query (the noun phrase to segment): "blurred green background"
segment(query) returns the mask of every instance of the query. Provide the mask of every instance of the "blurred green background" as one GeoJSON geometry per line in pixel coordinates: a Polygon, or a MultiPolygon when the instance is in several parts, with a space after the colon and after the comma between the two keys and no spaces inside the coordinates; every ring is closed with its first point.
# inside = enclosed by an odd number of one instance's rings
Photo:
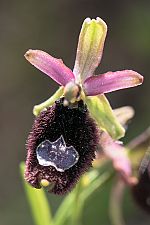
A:
{"type": "MultiPolygon", "coordinates": [[[[125,141],[127,141],[141,132],[150,124],[150,105],[149,101],[150,95],[150,77],[149,73],[150,65],[150,1],[142,0],[137,1],[131,0],[122,1],[120,0],[107,1],[97,0],[39,0],[28,0],[24,1],[18,0],[9,1],[0,0],[0,74],[0,99],[1,103],[0,118],[0,140],[1,146],[0,169],[0,225],[22,225],[33,224],[32,219],[24,193],[19,173],[19,162],[26,159],[25,142],[33,121],[32,109],[34,105],[43,101],[49,97],[57,88],[57,84],[27,63],[23,56],[28,48],[44,50],[57,58],[62,58],[66,65],[72,68],[74,63],[76,49],[78,36],[82,22],[87,17],[94,18],[98,16],[102,18],[108,25],[108,34],[106,40],[104,52],[101,64],[97,70],[97,74],[111,70],[133,69],[138,72],[144,75],[145,81],[143,85],[136,88],[113,93],[108,95],[113,107],[117,107],[125,105],[132,105],[136,111],[136,115],[129,128],[125,141]]],[[[108,197],[109,183],[107,189],[97,191],[88,201],[84,210],[83,225],[110,225],[107,212],[108,208],[108,197]]],[[[124,212],[127,225],[134,224],[144,225],[149,224],[149,217],[139,210],[132,202],[131,196],[129,194],[124,204],[124,212]]],[[[55,211],[62,198],[50,195],[48,197],[55,211]]]]}

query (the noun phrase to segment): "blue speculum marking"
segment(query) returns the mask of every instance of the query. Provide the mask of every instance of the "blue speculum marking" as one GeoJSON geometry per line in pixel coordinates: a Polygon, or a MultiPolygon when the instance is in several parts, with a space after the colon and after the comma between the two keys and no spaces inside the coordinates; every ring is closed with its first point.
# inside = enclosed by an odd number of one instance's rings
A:
{"type": "Polygon", "coordinates": [[[68,169],[75,165],[78,161],[79,157],[79,155],[75,148],[72,146],[67,147],[64,139],[62,135],[54,142],[51,142],[48,140],[43,141],[37,148],[36,151],[37,158],[40,165],[45,166],[51,166],[55,167],[57,171],[63,172],[68,169]]]}

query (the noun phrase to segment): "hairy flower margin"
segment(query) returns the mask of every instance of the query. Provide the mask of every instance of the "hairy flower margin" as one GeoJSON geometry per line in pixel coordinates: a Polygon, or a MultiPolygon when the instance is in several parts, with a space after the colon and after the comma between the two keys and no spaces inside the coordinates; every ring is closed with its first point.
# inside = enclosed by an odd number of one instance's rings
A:
{"type": "MultiPolygon", "coordinates": [[[[122,176],[125,181],[130,184],[134,183],[132,179],[131,165],[124,148],[121,144],[115,141],[116,140],[124,136],[125,130],[117,118],[104,94],[107,93],[118,90],[133,87],[142,84],[143,78],[140,74],[132,70],[126,70],[114,72],[108,72],[104,74],[94,75],[94,71],[99,64],[101,60],[105,40],[107,32],[107,26],[103,20],[99,18],[93,19],[87,18],[84,22],[79,36],[79,40],[77,50],[75,63],[73,71],[72,71],[65,65],[61,59],[57,59],[40,50],[28,50],[25,55],[25,58],[34,66],[57,82],[61,86],[51,98],[39,105],[35,106],[33,112],[35,116],[41,115],[41,117],[37,117],[28,141],[28,149],[29,151],[27,159],[27,168],[26,172],[27,180],[36,187],[40,189],[40,185],[37,182],[37,175],[41,169],[41,174],[45,172],[45,176],[49,177],[47,170],[37,168],[37,172],[33,166],[36,160],[34,151],[40,139],[44,142],[42,133],[50,129],[48,122],[48,113],[53,114],[52,109],[49,109],[56,101],[63,97],[63,111],[66,113],[65,107],[78,105],[78,103],[82,101],[86,104],[91,116],[95,121],[102,132],[100,138],[101,139],[99,144],[106,154],[113,162],[115,168],[122,176]],[[42,123],[48,126],[47,130],[43,131],[43,126],[41,123],[41,118],[44,119],[42,123]],[[44,113],[46,109],[48,109],[47,113],[44,113]],[[33,159],[32,163],[30,162],[31,158],[33,159]],[[37,174],[33,175],[35,170],[37,174]],[[40,112],[44,111],[43,114],[40,112]]],[[[55,184],[55,190],[57,185],[58,184],[57,190],[54,193],[63,193],[67,191],[68,185],[64,192],[64,183],[67,181],[58,173],[60,175],[59,179],[62,181],[61,188],[60,187],[55,178],[54,170],[52,168],[55,184]]],[[[79,179],[81,173],[77,171],[77,176],[74,178],[79,179]]],[[[91,163],[94,158],[94,154],[88,164],[90,168],[91,163]]],[[[68,184],[72,187],[76,181],[72,181],[68,184]]],[[[82,167],[85,167],[86,162],[83,163],[82,167]]],[[[85,117],[86,119],[88,116],[88,111],[85,117]]],[[[88,171],[86,167],[84,171],[88,171]]],[[[62,175],[66,176],[66,172],[62,175]]],[[[49,172],[52,175],[50,168],[49,172]]],[[[69,176],[69,169],[68,172],[68,177],[69,176]]]]}

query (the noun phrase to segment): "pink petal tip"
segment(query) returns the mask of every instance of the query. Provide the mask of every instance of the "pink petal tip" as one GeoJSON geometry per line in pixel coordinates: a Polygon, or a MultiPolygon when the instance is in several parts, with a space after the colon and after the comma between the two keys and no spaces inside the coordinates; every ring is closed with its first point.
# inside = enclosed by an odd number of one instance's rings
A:
{"type": "Polygon", "coordinates": [[[24,56],[29,62],[41,71],[46,74],[54,80],[59,84],[63,86],[65,86],[69,81],[74,80],[74,75],[70,69],[66,66],[65,65],[61,59],[57,59],[53,57],[47,53],[43,51],[39,50],[31,50],[31,49],[27,51],[24,56]]]}
{"type": "Polygon", "coordinates": [[[83,86],[84,86],[84,88],[86,95],[91,96],[97,95],[100,94],[112,92],[118,90],[124,89],[137,86],[143,83],[143,76],[136,72],[131,70],[122,70],[124,71],[108,72],[106,73],[101,75],[95,76],[90,77],[86,79],[83,86]]]}

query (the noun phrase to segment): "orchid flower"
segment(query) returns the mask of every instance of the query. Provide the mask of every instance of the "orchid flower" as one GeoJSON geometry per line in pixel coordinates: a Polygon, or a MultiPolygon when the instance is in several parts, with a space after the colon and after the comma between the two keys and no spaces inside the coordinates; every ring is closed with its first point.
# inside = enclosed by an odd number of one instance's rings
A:
{"type": "Polygon", "coordinates": [[[73,71],[66,66],[61,59],[57,59],[40,50],[28,50],[25,55],[26,59],[33,65],[58,83],[60,87],[52,97],[39,105],[34,107],[33,112],[36,117],[27,141],[27,156],[25,174],[25,178],[34,188],[41,188],[41,186],[49,186],[49,191],[59,195],[67,193],[75,186],[81,175],[87,171],[92,165],[98,146],[102,148],[107,156],[112,160],[115,168],[122,176],[126,182],[131,183],[131,166],[124,149],[116,140],[124,136],[125,130],[117,118],[108,101],[104,94],[114,91],[139,85],[143,82],[143,77],[135,71],[129,70],[110,72],[96,76],[94,72],[101,60],[107,30],[107,26],[104,21],[99,18],[90,20],[88,17],[83,23],[79,38],[75,63],[73,71]]]}
{"type": "Polygon", "coordinates": [[[118,90],[133,87],[142,84],[143,78],[140,74],[132,70],[126,70],[114,72],[109,72],[95,76],[94,72],[97,67],[100,63],[102,56],[104,44],[107,32],[107,25],[102,19],[98,18],[94,19],[86,18],[83,23],[81,31],[79,36],[79,40],[77,50],[75,63],[73,71],[66,66],[61,59],[57,59],[46,53],[40,50],[28,50],[25,54],[25,58],[34,66],[57,82],[61,86],[55,94],[49,99],[45,102],[39,105],[35,106],[33,111],[36,116],[42,111],[46,108],[52,105],[58,99],[62,96],[64,96],[66,105],[71,103],[73,104],[78,101],[82,99],[86,104],[92,116],[100,128],[108,133],[114,139],[118,139],[124,136],[125,130],[118,121],[112,110],[110,105],[107,99],[104,94],[118,90]]]}

